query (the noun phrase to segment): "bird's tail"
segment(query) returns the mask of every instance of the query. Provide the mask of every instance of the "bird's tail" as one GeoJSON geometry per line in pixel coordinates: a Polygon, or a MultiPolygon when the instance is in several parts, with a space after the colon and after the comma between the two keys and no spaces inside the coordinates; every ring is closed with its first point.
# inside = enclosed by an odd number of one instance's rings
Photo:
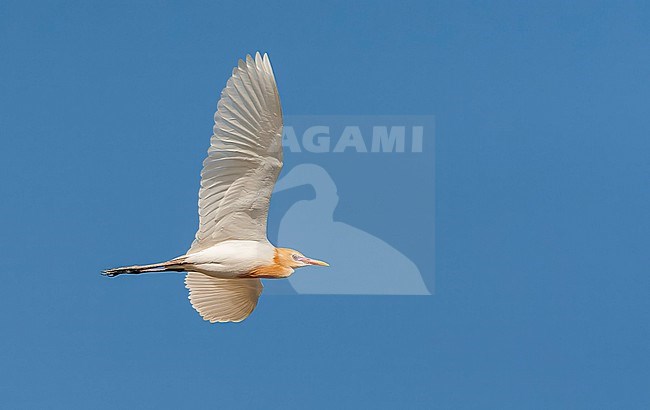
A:
{"type": "Polygon", "coordinates": [[[146,265],[136,265],[103,270],[101,275],[112,277],[122,274],[136,274],[154,272],[177,271],[184,271],[184,268],[180,259],[175,259],[170,261],[161,263],[146,265]]]}

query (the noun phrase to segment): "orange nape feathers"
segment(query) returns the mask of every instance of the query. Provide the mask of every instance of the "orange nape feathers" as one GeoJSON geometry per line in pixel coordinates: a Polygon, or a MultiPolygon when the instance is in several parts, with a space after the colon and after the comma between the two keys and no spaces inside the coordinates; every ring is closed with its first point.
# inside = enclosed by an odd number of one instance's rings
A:
{"type": "Polygon", "coordinates": [[[276,248],[274,252],[273,263],[269,265],[261,266],[252,270],[247,277],[262,278],[285,278],[290,276],[294,271],[294,267],[303,266],[300,262],[294,260],[293,255],[301,255],[300,253],[292,249],[286,248],[276,248]]]}
{"type": "Polygon", "coordinates": [[[304,266],[304,263],[296,259],[298,257],[304,258],[303,254],[297,251],[289,248],[276,248],[275,251],[274,261],[279,264],[287,267],[294,268],[304,266]]]}

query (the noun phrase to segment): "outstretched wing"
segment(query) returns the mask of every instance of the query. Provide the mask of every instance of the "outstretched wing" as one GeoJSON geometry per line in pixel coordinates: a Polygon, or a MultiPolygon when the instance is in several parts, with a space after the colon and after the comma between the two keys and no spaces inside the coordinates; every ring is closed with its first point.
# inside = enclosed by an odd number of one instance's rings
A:
{"type": "Polygon", "coordinates": [[[197,252],[225,240],[266,240],[266,226],[269,202],[274,185],[282,166],[282,114],[278,91],[268,56],[257,53],[254,59],[248,54],[245,61],[240,60],[222,93],[215,116],[214,132],[201,175],[201,187],[199,193],[199,228],[189,253],[197,252]]]}
{"type": "Polygon", "coordinates": [[[255,308],[263,287],[259,279],[238,278],[232,279],[222,279],[195,272],[190,272],[186,275],[185,283],[190,292],[189,299],[194,309],[201,315],[203,319],[212,323],[217,322],[240,322],[250,315],[255,308]]]}

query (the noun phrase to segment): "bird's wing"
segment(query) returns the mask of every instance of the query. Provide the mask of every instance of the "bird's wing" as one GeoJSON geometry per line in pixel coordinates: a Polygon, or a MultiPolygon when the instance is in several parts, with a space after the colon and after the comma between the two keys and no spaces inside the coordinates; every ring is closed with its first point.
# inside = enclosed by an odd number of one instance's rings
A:
{"type": "Polygon", "coordinates": [[[278,91],[268,56],[257,53],[254,59],[248,54],[246,61],[240,60],[222,93],[215,116],[214,132],[201,175],[201,187],[199,193],[199,228],[189,253],[197,252],[225,240],[265,240],[268,209],[271,194],[282,165],[282,114],[278,91]]]}
{"type": "Polygon", "coordinates": [[[224,279],[216,278],[198,272],[190,272],[186,275],[185,282],[186,286],[189,290],[189,299],[194,309],[200,314],[203,319],[212,323],[217,322],[240,322],[250,315],[255,308],[263,287],[260,280],[247,278],[224,279]]]}

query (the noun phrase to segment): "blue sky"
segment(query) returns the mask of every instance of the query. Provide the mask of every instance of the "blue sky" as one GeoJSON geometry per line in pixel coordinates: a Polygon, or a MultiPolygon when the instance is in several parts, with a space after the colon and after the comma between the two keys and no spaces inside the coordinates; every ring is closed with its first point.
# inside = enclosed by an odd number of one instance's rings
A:
{"type": "MultiPolygon", "coordinates": [[[[264,407],[491,408],[646,408],[650,406],[649,233],[650,71],[649,10],[642,2],[414,2],[404,6],[398,2],[141,2],[3,1],[0,5],[0,199],[0,256],[3,261],[0,295],[0,403],[3,407],[94,408],[264,407]],[[185,253],[196,230],[196,199],[200,167],[207,148],[217,98],[237,58],[257,50],[270,53],[287,115],[436,115],[435,180],[407,171],[399,185],[411,193],[391,215],[361,182],[355,198],[378,206],[357,206],[342,202],[339,216],[350,223],[379,230],[392,224],[415,245],[403,250],[436,280],[433,297],[268,296],[245,323],[210,327],[190,308],[180,274],[106,279],[98,271],[122,263],[157,261],[185,253]],[[426,218],[423,203],[435,207],[435,245],[407,216],[426,218]]],[[[357,175],[362,166],[347,160],[339,171],[357,175]]]]}

